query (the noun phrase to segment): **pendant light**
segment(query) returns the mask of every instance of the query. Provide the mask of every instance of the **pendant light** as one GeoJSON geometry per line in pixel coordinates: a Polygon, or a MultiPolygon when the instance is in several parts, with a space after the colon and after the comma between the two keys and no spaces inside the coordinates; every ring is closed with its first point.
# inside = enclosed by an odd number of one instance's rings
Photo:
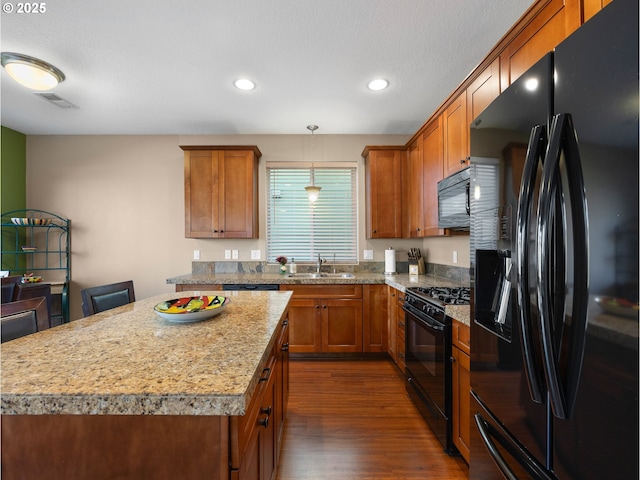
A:
{"type": "Polygon", "coordinates": [[[308,125],[306,128],[311,131],[312,138],[311,143],[312,143],[311,162],[311,171],[310,169],[311,184],[304,188],[307,192],[309,202],[313,204],[318,200],[319,194],[321,187],[314,185],[314,164],[315,148],[315,144],[313,136],[314,131],[320,128],[316,125],[308,125]]]}
{"type": "Polygon", "coordinates": [[[30,89],[40,91],[52,89],[65,79],[64,73],[54,66],[42,60],[22,54],[10,52],[1,52],[1,64],[13,79],[30,89]]]}

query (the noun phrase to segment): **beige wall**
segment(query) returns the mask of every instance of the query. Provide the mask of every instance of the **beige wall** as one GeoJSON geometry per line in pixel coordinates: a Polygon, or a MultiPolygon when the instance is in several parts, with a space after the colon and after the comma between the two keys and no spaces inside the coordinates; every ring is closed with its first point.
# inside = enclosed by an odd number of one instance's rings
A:
{"type": "MultiPolygon", "coordinates": [[[[27,136],[27,207],[47,210],[72,220],[71,244],[72,254],[71,319],[81,318],[80,288],[130,279],[134,280],[137,299],[174,290],[174,286],[166,284],[165,278],[190,273],[194,249],[201,250],[201,260],[224,260],[224,249],[239,249],[240,260],[250,260],[250,251],[260,249],[265,255],[265,166],[267,162],[311,161],[311,135],[157,136],[27,136]],[[184,239],[183,153],[178,145],[213,145],[258,145],[263,155],[260,162],[260,238],[253,240],[184,239]]],[[[469,267],[468,237],[440,238],[420,240],[365,240],[363,160],[360,155],[365,145],[404,144],[409,136],[397,135],[316,135],[314,160],[318,162],[339,161],[357,161],[359,172],[359,255],[362,259],[363,249],[374,249],[374,261],[384,261],[384,249],[390,246],[399,251],[398,260],[406,260],[406,249],[413,247],[423,248],[430,262],[452,265],[452,251],[458,250],[458,266],[469,267]]]]}

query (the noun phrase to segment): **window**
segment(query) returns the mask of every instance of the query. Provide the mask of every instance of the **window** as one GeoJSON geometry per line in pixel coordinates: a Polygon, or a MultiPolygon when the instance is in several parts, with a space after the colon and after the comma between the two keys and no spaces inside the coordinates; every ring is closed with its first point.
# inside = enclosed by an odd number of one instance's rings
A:
{"type": "Polygon", "coordinates": [[[357,178],[355,165],[341,165],[333,167],[314,167],[314,184],[322,188],[319,198],[312,206],[308,201],[305,187],[311,183],[311,170],[307,168],[298,168],[286,166],[267,166],[267,261],[274,262],[277,256],[283,255],[290,259],[295,258],[296,262],[314,262],[319,254],[332,262],[334,253],[337,263],[357,263],[357,178]]]}

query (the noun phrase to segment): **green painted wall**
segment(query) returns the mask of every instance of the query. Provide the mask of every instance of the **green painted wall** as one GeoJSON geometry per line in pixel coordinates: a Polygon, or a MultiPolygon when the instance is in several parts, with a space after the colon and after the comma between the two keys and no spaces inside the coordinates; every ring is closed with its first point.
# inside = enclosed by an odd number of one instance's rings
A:
{"type": "MultiPolygon", "coordinates": [[[[9,128],[2,126],[0,140],[1,147],[0,154],[0,212],[2,213],[26,208],[26,136],[9,128]]],[[[2,245],[2,250],[15,250],[15,236],[11,235],[0,235],[0,241],[2,245]]],[[[12,262],[16,259],[13,255],[3,256],[2,270],[10,270],[16,265],[12,262]]],[[[22,267],[24,257],[20,256],[19,261],[22,267]]]]}
{"type": "Polygon", "coordinates": [[[26,208],[26,135],[3,126],[1,128],[0,179],[0,211],[4,212],[26,208]]]}

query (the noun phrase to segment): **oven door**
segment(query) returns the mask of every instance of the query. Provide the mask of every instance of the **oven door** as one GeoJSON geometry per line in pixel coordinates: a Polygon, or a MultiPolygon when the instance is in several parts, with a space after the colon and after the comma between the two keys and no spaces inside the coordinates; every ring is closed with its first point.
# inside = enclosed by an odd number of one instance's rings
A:
{"type": "Polygon", "coordinates": [[[451,424],[450,420],[451,406],[451,338],[450,325],[440,323],[414,311],[411,306],[405,304],[406,348],[405,354],[407,391],[414,403],[419,409],[434,433],[441,442],[447,453],[451,453],[453,449],[451,438],[451,424]]]}

